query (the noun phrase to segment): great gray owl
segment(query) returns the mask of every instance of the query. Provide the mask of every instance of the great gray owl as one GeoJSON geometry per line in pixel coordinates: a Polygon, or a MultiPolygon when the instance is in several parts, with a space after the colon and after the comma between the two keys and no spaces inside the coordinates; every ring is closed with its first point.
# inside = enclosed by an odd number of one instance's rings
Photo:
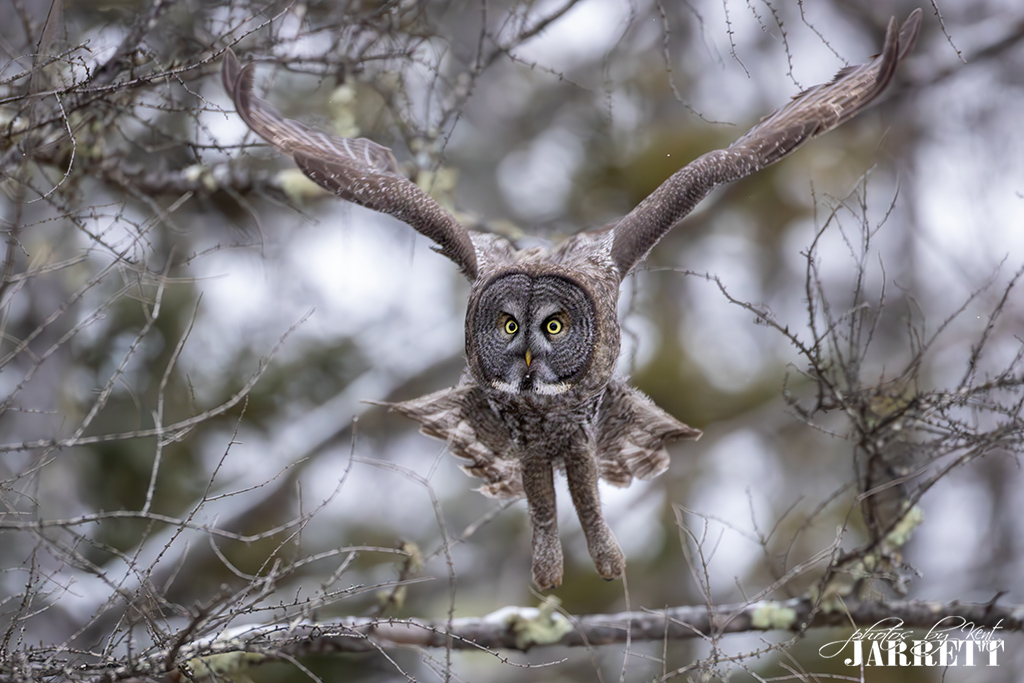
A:
{"type": "Polygon", "coordinates": [[[650,249],[714,187],[753,173],[787,156],[803,143],[846,122],[874,101],[890,82],[898,63],[915,42],[922,15],[918,8],[897,31],[895,19],[890,22],[882,52],[862,66],[843,69],[831,82],[809,89],[766,118],[728,148],[707,153],[675,173],[615,226],[574,235],[550,251],[540,248],[519,249],[500,236],[469,232],[432,198],[401,174],[391,150],[371,141],[332,136],[285,117],[253,93],[253,64],[242,67],[229,49],[224,56],[223,83],[248,127],[293,159],[309,178],[342,198],[398,218],[435,242],[438,251],[453,261],[471,282],[465,328],[468,369],[457,386],[391,407],[418,422],[425,434],[445,440],[451,452],[465,461],[464,471],[483,480],[482,493],[502,499],[526,498],[533,532],[533,580],[541,589],[560,585],[564,571],[557,529],[554,471],[562,468],[597,572],[608,580],[623,575],[625,559],[601,512],[598,479],[620,486],[659,475],[669,466],[665,443],[701,434],[675,419],[614,373],[621,341],[616,309],[619,285],[650,249]]]}

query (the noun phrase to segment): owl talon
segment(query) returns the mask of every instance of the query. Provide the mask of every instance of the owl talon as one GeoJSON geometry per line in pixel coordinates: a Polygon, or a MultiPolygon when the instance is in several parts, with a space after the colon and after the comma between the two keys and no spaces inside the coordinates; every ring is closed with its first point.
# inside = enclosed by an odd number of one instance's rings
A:
{"type": "Polygon", "coordinates": [[[543,591],[549,591],[562,585],[562,566],[560,557],[557,566],[545,566],[534,563],[534,584],[543,591]]]}
{"type": "Polygon", "coordinates": [[[533,552],[533,565],[532,569],[533,581],[540,590],[547,590],[560,586],[563,579],[563,557],[561,545],[555,530],[553,534],[541,532],[534,533],[533,552]]]}
{"type": "Polygon", "coordinates": [[[540,591],[545,591],[557,588],[562,584],[562,574],[558,572],[557,576],[538,577],[536,574],[532,577],[534,583],[540,591]]]}
{"type": "Polygon", "coordinates": [[[613,546],[604,548],[600,552],[592,555],[598,574],[607,581],[611,581],[622,577],[625,570],[625,558],[618,546],[613,540],[613,546]]]}

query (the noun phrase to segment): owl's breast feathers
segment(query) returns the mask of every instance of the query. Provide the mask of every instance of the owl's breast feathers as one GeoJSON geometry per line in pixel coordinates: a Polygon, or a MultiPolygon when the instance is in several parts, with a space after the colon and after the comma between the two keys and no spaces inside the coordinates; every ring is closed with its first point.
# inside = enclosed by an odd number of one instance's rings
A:
{"type": "MultiPolygon", "coordinates": [[[[668,469],[669,459],[664,447],[670,441],[699,438],[701,432],[682,423],[658,407],[642,393],[619,379],[610,382],[596,406],[596,414],[591,424],[573,423],[571,416],[555,413],[539,413],[533,417],[537,430],[526,429],[515,435],[508,419],[501,414],[502,408],[490,399],[485,391],[468,376],[457,386],[405,402],[386,404],[390,408],[420,423],[422,433],[445,441],[452,454],[466,462],[460,469],[485,483],[477,489],[487,496],[508,500],[525,497],[521,475],[521,457],[534,439],[545,440],[544,446],[550,450],[552,441],[565,441],[574,432],[580,435],[578,447],[587,449],[597,460],[600,477],[618,488],[629,486],[634,477],[647,481],[668,469]]],[[[555,464],[561,464],[561,454],[554,454],[555,464]]],[[[525,417],[517,414],[515,423],[525,417]]],[[[564,448],[574,448],[567,442],[564,448]]]]}

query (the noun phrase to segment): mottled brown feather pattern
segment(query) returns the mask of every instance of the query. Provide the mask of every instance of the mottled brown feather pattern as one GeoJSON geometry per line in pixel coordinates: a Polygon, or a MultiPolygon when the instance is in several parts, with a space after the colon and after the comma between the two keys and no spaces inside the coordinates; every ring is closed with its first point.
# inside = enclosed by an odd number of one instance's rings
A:
{"type": "Polygon", "coordinates": [[[504,500],[516,500],[524,497],[518,453],[511,441],[507,429],[498,414],[490,407],[486,395],[468,376],[460,385],[408,401],[384,405],[420,423],[420,432],[445,441],[451,453],[466,462],[459,467],[468,474],[483,481],[483,485],[476,490],[488,496],[504,500]]]}
{"type": "MultiPolygon", "coordinates": [[[[382,404],[420,423],[421,433],[445,441],[451,453],[467,462],[459,466],[468,474],[485,482],[478,490],[487,496],[505,500],[515,500],[525,497],[521,480],[520,453],[498,411],[490,402],[485,392],[468,375],[460,385],[408,401],[382,404]]],[[[620,378],[610,382],[598,408],[593,447],[601,479],[619,487],[628,487],[635,478],[648,481],[668,469],[669,457],[663,446],[675,440],[699,438],[701,432],[680,422],[659,408],[647,397],[620,378]]]]}
{"type": "Polygon", "coordinates": [[[615,486],[626,487],[632,483],[632,479],[649,480],[661,474],[668,468],[669,460],[665,445],[675,440],[700,438],[701,432],[679,421],[658,407],[645,394],[621,381],[611,381],[606,393],[600,419],[596,450],[601,478],[615,486]]]}

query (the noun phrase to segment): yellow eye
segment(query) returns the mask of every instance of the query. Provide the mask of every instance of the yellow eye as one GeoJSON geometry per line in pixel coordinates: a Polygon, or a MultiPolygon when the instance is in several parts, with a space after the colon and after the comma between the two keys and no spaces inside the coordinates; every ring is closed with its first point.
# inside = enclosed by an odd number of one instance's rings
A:
{"type": "Polygon", "coordinates": [[[557,335],[561,333],[564,329],[563,323],[559,320],[555,318],[552,318],[546,323],[545,328],[546,332],[550,335],[557,335]]]}
{"type": "Polygon", "coordinates": [[[517,322],[513,319],[509,318],[504,325],[504,331],[510,335],[514,335],[518,330],[518,326],[517,322]]]}

